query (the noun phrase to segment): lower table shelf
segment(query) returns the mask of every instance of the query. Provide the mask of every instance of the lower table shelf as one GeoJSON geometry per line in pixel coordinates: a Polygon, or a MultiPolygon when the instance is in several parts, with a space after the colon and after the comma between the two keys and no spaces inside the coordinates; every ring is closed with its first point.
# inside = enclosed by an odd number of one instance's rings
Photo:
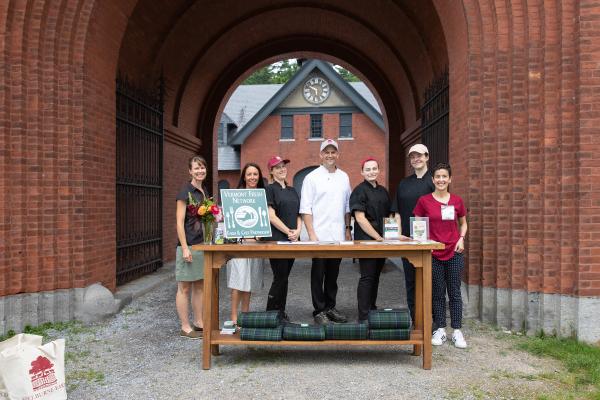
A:
{"type": "Polygon", "coordinates": [[[211,345],[251,345],[274,346],[303,346],[346,345],[358,345],[362,346],[367,345],[423,345],[423,335],[421,330],[412,330],[409,340],[335,340],[313,341],[289,341],[285,340],[279,341],[255,341],[241,340],[238,332],[232,335],[226,335],[222,334],[217,330],[212,331],[211,345]]]}

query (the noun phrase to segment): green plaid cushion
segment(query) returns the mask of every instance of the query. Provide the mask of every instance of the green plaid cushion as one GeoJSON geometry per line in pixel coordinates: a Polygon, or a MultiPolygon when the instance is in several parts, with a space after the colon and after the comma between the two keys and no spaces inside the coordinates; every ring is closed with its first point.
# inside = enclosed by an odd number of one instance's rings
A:
{"type": "Polygon", "coordinates": [[[368,315],[369,329],[407,329],[411,327],[411,320],[409,311],[406,309],[383,309],[379,310],[371,310],[368,315]]]}
{"type": "Polygon", "coordinates": [[[330,324],[326,325],[326,339],[331,340],[362,340],[367,339],[368,333],[368,326],[366,323],[362,324],[354,323],[343,323],[339,324],[330,324]]]}
{"type": "Polygon", "coordinates": [[[237,326],[244,328],[274,328],[280,325],[279,311],[275,310],[274,311],[254,312],[242,312],[238,313],[237,326]]]}
{"type": "Polygon", "coordinates": [[[369,332],[369,339],[374,340],[408,340],[410,337],[410,329],[370,329],[369,332]]]}
{"type": "Polygon", "coordinates": [[[283,329],[283,336],[284,340],[316,341],[320,341],[325,340],[325,328],[319,325],[297,324],[286,324],[283,329]]]}
{"type": "Polygon", "coordinates": [[[283,327],[279,326],[274,328],[240,328],[240,336],[241,340],[264,341],[282,341],[282,328],[283,327]]]}

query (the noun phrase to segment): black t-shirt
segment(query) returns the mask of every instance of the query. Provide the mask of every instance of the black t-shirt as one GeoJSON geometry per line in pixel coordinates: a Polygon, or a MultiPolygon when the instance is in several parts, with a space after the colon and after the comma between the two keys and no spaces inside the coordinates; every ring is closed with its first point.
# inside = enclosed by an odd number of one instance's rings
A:
{"type": "Polygon", "coordinates": [[[399,183],[394,201],[391,208],[391,212],[400,214],[401,218],[401,225],[402,234],[406,236],[410,236],[410,217],[414,216],[413,211],[419,198],[424,195],[434,192],[435,188],[430,171],[427,171],[422,178],[417,178],[416,173],[410,176],[405,178],[399,183]]]}
{"type": "MultiPolygon", "coordinates": [[[[203,243],[203,235],[202,224],[197,215],[193,215],[186,209],[184,224],[184,228],[186,237],[187,246],[203,243]]],[[[191,184],[191,182],[187,182],[180,190],[176,197],[176,201],[182,200],[186,202],[186,208],[189,203],[189,196],[189,192],[198,204],[205,199],[201,191],[191,184]]],[[[204,192],[209,196],[207,189],[203,187],[204,192]]],[[[181,245],[178,240],[177,246],[181,245]]]]}
{"type": "MultiPolygon", "coordinates": [[[[383,236],[383,218],[389,217],[390,211],[390,198],[386,189],[382,186],[378,184],[374,187],[366,181],[362,181],[352,192],[349,201],[350,209],[353,215],[357,211],[361,211],[365,213],[365,217],[379,234],[383,236]]],[[[358,223],[354,223],[354,236],[354,240],[374,240],[371,236],[364,232],[358,223]]]]}
{"type": "MultiPolygon", "coordinates": [[[[299,214],[300,199],[296,191],[293,187],[287,186],[284,189],[279,183],[275,182],[268,185],[266,189],[267,204],[273,208],[278,218],[290,229],[297,229],[297,218],[299,214]]],[[[283,241],[288,240],[287,234],[283,233],[272,224],[271,223],[272,233],[272,237],[264,240],[272,240],[283,241]]]]}

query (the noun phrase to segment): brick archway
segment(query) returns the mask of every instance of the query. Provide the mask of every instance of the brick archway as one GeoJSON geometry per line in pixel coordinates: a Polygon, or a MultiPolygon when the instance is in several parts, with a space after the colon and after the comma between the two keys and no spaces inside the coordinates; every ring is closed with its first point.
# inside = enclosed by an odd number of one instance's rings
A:
{"type": "MultiPolygon", "coordinates": [[[[471,212],[468,275],[470,312],[510,328],[547,329],[567,334],[570,329],[600,338],[600,330],[586,329],[584,311],[594,307],[600,294],[600,262],[597,255],[598,203],[593,194],[600,192],[600,184],[593,177],[600,155],[594,129],[600,121],[597,111],[599,77],[593,71],[600,58],[594,22],[600,8],[593,0],[495,3],[464,0],[461,7],[445,0],[358,2],[343,6],[333,1],[300,1],[206,2],[131,0],[68,0],[46,4],[10,1],[0,6],[2,60],[0,121],[3,125],[0,185],[6,188],[1,203],[4,218],[0,227],[0,296],[87,286],[97,280],[114,289],[115,199],[114,192],[115,80],[117,69],[142,82],[150,82],[163,72],[167,81],[167,150],[181,161],[192,152],[211,147],[214,118],[229,90],[253,67],[285,53],[320,52],[353,67],[369,81],[386,111],[393,183],[403,171],[393,163],[402,154],[402,144],[418,136],[421,89],[448,64],[450,79],[450,159],[455,172],[454,189],[465,196],[471,212]],[[43,252],[35,243],[44,243],[43,252]]],[[[165,173],[179,183],[186,169],[177,163],[165,166],[165,173]]],[[[169,214],[165,213],[165,227],[171,227],[169,214]]]]}

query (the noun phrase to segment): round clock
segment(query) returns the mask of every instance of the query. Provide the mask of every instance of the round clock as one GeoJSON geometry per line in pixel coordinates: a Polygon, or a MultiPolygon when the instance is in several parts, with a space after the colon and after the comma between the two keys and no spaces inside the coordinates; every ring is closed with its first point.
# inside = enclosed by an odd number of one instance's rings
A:
{"type": "Polygon", "coordinates": [[[306,100],[310,103],[315,104],[320,104],[324,102],[328,97],[330,93],[330,88],[328,82],[324,79],[320,77],[312,77],[305,82],[303,89],[303,95],[306,100]]]}

